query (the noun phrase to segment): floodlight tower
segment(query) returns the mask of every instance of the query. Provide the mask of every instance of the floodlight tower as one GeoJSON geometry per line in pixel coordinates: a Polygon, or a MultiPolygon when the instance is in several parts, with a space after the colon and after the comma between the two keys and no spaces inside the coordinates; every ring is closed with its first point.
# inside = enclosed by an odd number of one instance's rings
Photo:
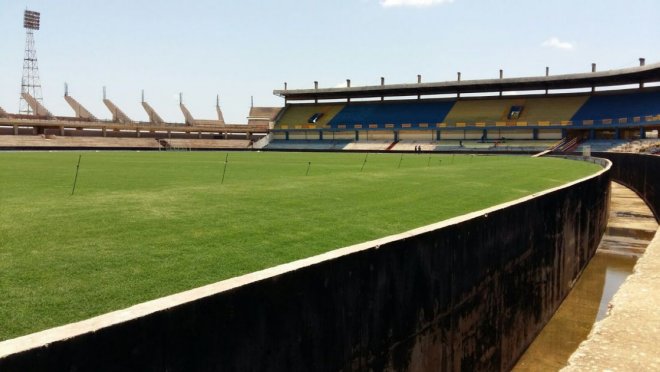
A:
{"type": "Polygon", "coordinates": [[[42,94],[38,68],[34,37],[34,31],[40,29],[40,13],[35,11],[25,10],[24,17],[24,27],[26,30],[26,40],[24,56],[22,81],[21,88],[21,95],[19,107],[19,113],[30,115],[34,113],[32,108],[23,96],[23,93],[29,93],[38,103],[43,103],[43,99],[42,94]]]}

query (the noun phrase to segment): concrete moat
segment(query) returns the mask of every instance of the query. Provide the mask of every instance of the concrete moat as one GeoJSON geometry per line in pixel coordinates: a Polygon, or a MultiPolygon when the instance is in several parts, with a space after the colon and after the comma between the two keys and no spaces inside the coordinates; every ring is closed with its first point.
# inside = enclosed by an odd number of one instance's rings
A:
{"type": "Polygon", "coordinates": [[[550,321],[514,367],[513,371],[556,371],[566,366],[571,355],[588,336],[595,322],[599,321],[606,316],[609,304],[619,287],[633,271],[638,256],[642,254],[652,238],[658,226],[650,210],[634,192],[613,182],[611,206],[608,228],[597,253],[587,267],[571,292],[550,321]]]}

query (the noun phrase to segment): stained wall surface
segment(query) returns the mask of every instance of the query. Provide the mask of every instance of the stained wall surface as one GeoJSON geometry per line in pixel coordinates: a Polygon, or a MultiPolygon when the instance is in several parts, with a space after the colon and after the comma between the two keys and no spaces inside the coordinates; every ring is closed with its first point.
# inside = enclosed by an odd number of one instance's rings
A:
{"type": "Polygon", "coordinates": [[[612,179],[630,188],[638,194],[650,207],[659,223],[660,221],[660,156],[626,153],[598,152],[593,155],[597,157],[609,159],[612,163],[611,175],[612,179]]]}

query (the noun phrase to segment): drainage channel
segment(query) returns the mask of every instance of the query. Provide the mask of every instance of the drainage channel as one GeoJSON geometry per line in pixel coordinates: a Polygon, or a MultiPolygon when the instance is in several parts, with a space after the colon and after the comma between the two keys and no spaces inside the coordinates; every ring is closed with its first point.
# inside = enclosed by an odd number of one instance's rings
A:
{"type": "Polygon", "coordinates": [[[608,227],[597,253],[588,265],[570,293],[553,317],[519,360],[512,371],[556,371],[566,366],[570,356],[588,336],[593,324],[606,316],[609,303],[620,286],[633,271],[637,259],[649,244],[658,227],[652,213],[641,199],[633,191],[613,182],[608,227]]]}

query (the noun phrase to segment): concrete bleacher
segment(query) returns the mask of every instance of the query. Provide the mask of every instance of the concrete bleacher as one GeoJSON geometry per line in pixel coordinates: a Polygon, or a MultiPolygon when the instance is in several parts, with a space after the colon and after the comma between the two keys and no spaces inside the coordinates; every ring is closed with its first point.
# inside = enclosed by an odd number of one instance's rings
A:
{"type": "MultiPolygon", "coordinates": [[[[471,151],[508,152],[539,152],[547,149],[554,145],[557,141],[549,140],[517,140],[495,141],[491,141],[457,140],[444,140],[435,143],[435,149],[430,151],[471,151]]],[[[425,150],[424,145],[421,149],[425,150]]]]}
{"type": "Polygon", "coordinates": [[[351,142],[345,145],[343,149],[346,150],[371,151],[384,151],[388,149],[392,145],[392,141],[361,141],[357,142],[351,142]]]}
{"type": "Polygon", "coordinates": [[[284,111],[278,122],[278,128],[284,128],[298,129],[309,128],[325,128],[330,120],[331,120],[344,108],[345,104],[315,104],[311,105],[295,105],[287,106],[284,111]],[[309,123],[308,120],[315,114],[323,114],[315,123],[309,123]]]}
{"type": "Polygon", "coordinates": [[[522,104],[520,100],[502,99],[488,99],[484,100],[458,100],[444,120],[448,125],[455,125],[458,123],[467,123],[471,124],[480,122],[487,123],[493,123],[502,121],[506,121],[507,114],[512,105],[518,104],[522,104]]]}
{"type": "Polygon", "coordinates": [[[269,128],[270,123],[274,122],[279,115],[282,109],[281,107],[258,107],[252,106],[250,110],[248,117],[248,126],[253,127],[262,127],[269,128]]]}
{"type": "Polygon", "coordinates": [[[284,112],[277,122],[276,129],[313,129],[356,130],[384,129],[401,130],[426,130],[447,127],[489,127],[570,126],[620,124],[628,124],[652,120],[660,120],[660,90],[653,89],[647,91],[605,92],[536,96],[472,97],[453,99],[439,99],[388,101],[366,101],[361,102],[287,105],[284,112]],[[324,114],[317,123],[308,123],[309,119],[316,113],[324,114]],[[516,118],[509,115],[516,105],[522,109],[516,118]]]}
{"type": "Polygon", "coordinates": [[[618,141],[623,143],[616,144],[610,147],[607,151],[616,152],[643,153],[651,153],[655,154],[660,152],[660,140],[656,139],[643,139],[645,140],[625,141],[618,141]]]}
{"type": "Polygon", "coordinates": [[[591,96],[572,118],[572,122],[580,123],[586,120],[611,120],[616,123],[619,119],[625,118],[632,121],[635,118],[643,118],[647,116],[656,116],[660,114],[660,91],[652,91],[648,92],[620,93],[602,94],[591,96]]]}
{"type": "Polygon", "coordinates": [[[277,122],[276,129],[324,129],[328,127],[336,129],[400,129],[413,128],[417,129],[434,128],[440,123],[450,126],[462,125],[473,126],[480,124],[492,126],[503,123],[515,126],[518,123],[526,125],[548,125],[569,122],[589,98],[588,94],[574,96],[505,98],[497,97],[459,99],[455,100],[421,100],[312,104],[288,105],[277,122]],[[515,120],[509,120],[508,115],[513,106],[522,106],[520,117],[515,120]],[[317,123],[309,123],[308,120],[316,113],[323,114],[317,123]]]}
{"type": "Polygon", "coordinates": [[[394,128],[406,128],[408,124],[412,128],[422,127],[425,125],[430,127],[443,121],[454,105],[454,101],[438,101],[434,100],[422,101],[416,101],[364,102],[348,103],[329,123],[330,127],[341,129],[344,127],[348,129],[352,129],[359,125],[363,129],[368,129],[372,126],[379,128],[386,128],[390,125],[394,128]]]}
{"type": "Polygon", "coordinates": [[[627,140],[603,139],[596,139],[594,140],[589,140],[582,142],[576,147],[575,151],[582,152],[588,147],[591,152],[605,152],[612,151],[619,146],[623,146],[631,142],[627,140]]]}
{"type": "Polygon", "coordinates": [[[250,140],[236,139],[181,139],[177,138],[165,139],[149,138],[113,137],[73,136],[41,135],[0,135],[0,148],[10,149],[31,148],[104,148],[150,149],[154,150],[183,149],[249,149],[252,143],[250,140]]]}
{"type": "Polygon", "coordinates": [[[405,140],[397,142],[379,140],[373,141],[358,141],[302,140],[272,140],[265,148],[269,150],[335,151],[406,151],[413,152],[417,146],[421,146],[422,151],[443,152],[468,152],[472,151],[485,152],[540,152],[546,150],[556,144],[556,140],[508,140],[504,142],[497,141],[459,140],[426,141],[412,140],[405,140]]]}
{"type": "Polygon", "coordinates": [[[524,110],[519,120],[526,122],[530,125],[536,125],[545,123],[556,124],[569,121],[588,99],[588,96],[567,96],[563,97],[554,97],[532,98],[525,100],[524,110]]]}
{"type": "Polygon", "coordinates": [[[223,140],[215,139],[161,139],[161,144],[168,149],[248,149],[251,145],[251,141],[247,140],[231,139],[221,139],[223,140]]]}
{"type": "Polygon", "coordinates": [[[531,152],[542,151],[547,149],[556,143],[556,141],[549,141],[541,140],[531,141],[515,140],[503,142],[495,141],[488,141],[484,142],[475,140],[443,140],[434,142],[424,141],[399,141],[390,151],[414,151],[416,146],[421,146],[422,151],[432,151],[436,152],[451,151],[449,152],[463,151],[467,152],[472,151],[480,151],[505,152],[509,151],[518,152],[531,152]]]}
{"type": "Polygon", "coordinates": [[[12,135],[2,135],[0,138],[0,148],[125,148],[148,149],[161,149],[160,143],[151,138],[134,138],[112,137],[65,137],[52,135],[44,136],[46,135],[26,136],[20,135],[16,136],[12,135]]]}
{"type": "Polygon", "coordinates": [[[328,141],[306,140],[291,140],[287,141],[279,140],[274,140],[267,144],[264,148],[268,150],[280,150],[325,151],[342,150],[351,142],[342,140],[336,141],[328,141]]]}

